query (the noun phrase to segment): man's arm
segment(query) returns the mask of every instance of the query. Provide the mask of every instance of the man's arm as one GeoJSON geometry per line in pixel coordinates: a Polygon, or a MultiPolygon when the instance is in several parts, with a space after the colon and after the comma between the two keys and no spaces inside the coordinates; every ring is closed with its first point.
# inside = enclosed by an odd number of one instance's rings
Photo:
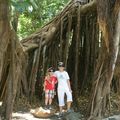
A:
{"type": "Polygon", "coordinates": [[[72,92],[70,82],[70,80],[67,80],[67,82],[70,92],[72,92]]]}

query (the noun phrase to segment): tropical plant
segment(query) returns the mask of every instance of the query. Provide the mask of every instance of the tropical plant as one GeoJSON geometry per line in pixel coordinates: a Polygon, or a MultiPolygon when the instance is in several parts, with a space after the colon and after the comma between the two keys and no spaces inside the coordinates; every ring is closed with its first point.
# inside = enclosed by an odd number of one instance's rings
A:
{"type": "Polygon", "coordinates": [[[12,10],[13,15],[13,19],[16,18],[16,12],[17,14],[17,18],[18,16],[17,20],[18,19],[16,24],[18,24],[17,33],[20,38],[21,39],[27,36],[33,32],[38,28],[43,26],[44,25],[57,14],[58,14],[60,10],[62,10],[65,5],[69,0],[60,0],[62,1],[56,0],[50,0],[52,1],[48,0],[11,0],[12,10]]]}

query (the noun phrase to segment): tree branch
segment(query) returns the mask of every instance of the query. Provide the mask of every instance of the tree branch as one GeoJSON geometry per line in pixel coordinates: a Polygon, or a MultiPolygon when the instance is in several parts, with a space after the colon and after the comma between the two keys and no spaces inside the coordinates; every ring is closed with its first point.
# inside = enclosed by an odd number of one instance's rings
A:
{"type": "MultiPolygon", "coordinates": [[[[80,2],[78,1],[71,1],[63,10],[63,12],[62,10],[60,14],[59,14],[51,21],[43,27],[37,31],[21,41],[22,45],[26,48],[23,50],[27,51],[34,48],[37,48],[39,43],[39,39],[40,41],[42,37],[43,39],[42,46],[43,46],[52,40],[54,39],[52,38],[56,39],[54,38],[59,31],[60,33],[61,16],[62,18],[62,20],[66,20],[64,19],[69,15],[67,14],[71,14],[72,18],[73,16],[76,17],[74,16],[78,17],[77,16],[76,10],[80,4],[80,2]]],[[[81,5],[80,13],[83,14],[92,13],[96,11],[96,0],[93,1],[87,4],[83,5],[81,5]]],[[[66,21],[62,21],[65,22],[66,22],[66,21]]],[[[65,31],[65,28],[64,29],[65,31]]]]}

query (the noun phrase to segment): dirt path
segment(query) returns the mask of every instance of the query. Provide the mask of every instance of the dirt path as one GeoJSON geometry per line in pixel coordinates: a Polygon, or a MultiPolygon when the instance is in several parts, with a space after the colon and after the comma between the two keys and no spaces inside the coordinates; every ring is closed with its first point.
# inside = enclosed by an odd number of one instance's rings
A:
{"type": "Polygon", "coordinates": [[[50,118],[48,119],[39,118],[35,118],[32,114],[28,112],[25,113],[19,112],[15,113],[13,113],[13,119],[11,120],[52,120],[50,118]]]}
{"type": "MultiPolygon", "coordinates": [[[[18,113],[13,113],[13,119],[11,120],[58,120],[57,115],[53,117],[46,119],[40,118],[36,118],[29,112],[24,113],[22,112],[16,112],[18,113]]],[[[79,113],[74,112],[66,116],[63,120],[86,120],[82,117],[84,116],[79,113]]],[[[108,118],[104,118],[103,120],[120,120],[120,115],[115,115],[113,116],[112,116],[108,118]]]]}
{"type": "MultiPolygon", "coordinates": [[[[56,113],[56,115],[52,117],[44,119],[45,118],[36,118],[29,112],[24,113],[22,112],[16,112],[18,113],[13,113],[13,117],[12,120],[58,120],[57,115],[59,113],[56,113]]],[[[83,117],[80,113],[79,113],[73,112],[69,114],[64,116],[65,117],[61,120],[83,120],[82,116],[83,117]]]]}

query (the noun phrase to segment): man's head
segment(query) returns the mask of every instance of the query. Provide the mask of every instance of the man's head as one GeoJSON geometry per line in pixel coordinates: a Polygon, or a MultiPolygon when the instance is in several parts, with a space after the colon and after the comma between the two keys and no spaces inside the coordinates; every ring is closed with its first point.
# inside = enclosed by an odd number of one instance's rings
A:
{"type": "Polygon", "coordinates": [[[58,68],[60,71],[64,71],[64,63],[63,62],[59,62],[58,64],[58,68]]]}

